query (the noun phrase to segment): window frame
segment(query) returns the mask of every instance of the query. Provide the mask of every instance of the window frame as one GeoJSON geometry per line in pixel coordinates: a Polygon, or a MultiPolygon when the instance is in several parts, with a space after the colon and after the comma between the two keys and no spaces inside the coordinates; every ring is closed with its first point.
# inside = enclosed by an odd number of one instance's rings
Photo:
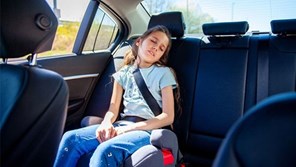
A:
{"type": "MultiPolygon", "coordinates": [[[[81,23],[81,27],[79,28],[72,52],[77,55],[85,55],[89,53],[93,53],[102,51],[106,51],[106,49],[101,50],[87,51],[83,51],[83,49],[87,39],[88,34],[89,35],[92,24],[95,18],[95,16],[98,10],[102,10],[110,19],[114,21],[114,22],[117,26],[118,30],[117,34],[114,39],[114,40],[107,50],[111,51],[112,52],[122,40],[127,38],[128,27],[120,16],[118,15],[110,8],[103,2],[99,2],[95,0],[91,0],[81,23]]],[[[98,40],[97,38],[95,41],[98,40]]]]}

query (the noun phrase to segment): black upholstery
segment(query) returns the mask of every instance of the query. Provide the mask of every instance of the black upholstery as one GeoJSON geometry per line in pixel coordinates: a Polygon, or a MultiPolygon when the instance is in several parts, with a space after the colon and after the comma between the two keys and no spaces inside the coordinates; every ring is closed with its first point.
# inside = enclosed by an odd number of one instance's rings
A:
{"type": "Polygon", "coordinates": [[[203,33],[206,35],[241,35],[245,34],[248,30],[249,29],[249,25],[246,21],[242,21],[240,22],[229,22],[211,23],[207,23],[202,25],[203,33]]]}
{"type": "Polygon", "coordinates": [[[191,117],[194,100],[194,93],[196,81],[196,76],[198,65],[199,57],[198,55],[200,51],[199,45],[201,41],[200,39],[196,38],[183,37],[183,38],[172,40],[172,47],[169,55],[168,64],[171,67],[175,70],[177,76],[178,82],[180,88],[182,112],[181,115],[176,115],[174,123],[174,132],[177,134],[180,148],[183,150],[187,144],[189,125],[191,121],[191,117]]]}
{"type": "Polygon", "coordinates": [[[1,130],[1,166],[52,166],[63,130],[64,124],[65,124],[68,90],[63,80],[60,76],[53,72],[35,67],[23,67],[11,65],[1,65],[1,98],[3,103],[1,103],[1,130]],[[18,90],[14,95],[12,94],[13,90],[18,90]]]}
{"type": "Polygon", "coordinates": [[[295,166],[296,162],[295,156],[296,144],[296,95],[295,91],[290,93],[286,93],[275,95],[263,101],[253,108],[231,128],[220,149],[213,165],[215,167],[250,167],[261,166],[278,167],[282,166],[289,167],[295,166]]]}
{"type": "Polygon", "coordinates": [[[277,20],[271,21],[272,30],[275,35],[270,36],[269,47],[270,48],[269,53],[270,57],[269,58],[269,83],[268,87],[269,91],[269,95],[272,95],[284,92],[296,91],[296,49],[295,45],[296,41],[296,19],[291,19],[287,20],[277,20]]]}
{"type": "Polygon", "coordinates": [[[277,34],[296,34],[296,19],[288,19],[284,20],[272,20],[271,23],[271,27],[272,33],[277,34]]]}
{"type": "MultiPolygon", "coordinates": [[[[236,37],[238,30],[233,30],[233,32],[228,32],[227,35],[235,35],[231,37],[218,36],[216,37],[211,36],[202,38],[204,39],[199,45],[199,52],[194,54],[198,57],[196,72],[195,77],[195,84],[192,90],[194,99],[190,117],[188,117],[190,122],[187,128],[188,134],[186,144],[183,150],[185,161],[191,162],[195,166],[210,166],[212,159],[214,159],[216,153],[223,138],[228,130],[235,121],[243,115],[246,85],[248,58],[249,38],[248,36],[236,37]]],[[[210,35],[225,35],[224,31],[216,28],[223,27],[224,23],[213,23],[216,32],[210,35]]],[[[208,24],[203,29],[210,28],[211,30],[212,25],[208,24]]],[[[233,28],[228,25],[229,30],[232,30],[233,28]]],[[[185,96],[185,101],[190,100],[185,96]]]]}
{"type": "Polygon", "coordinates": [[[284,92],[296,91],[296,56],[295,41],[296,43],[295,31],[293,31],[292,26],[288,26],[288,23],[294,24],[294,20],[286,20],[277,22],[277,26],[285,26],[289,27],[290,33],[286,33],[286,30],[278,31],[277,34],[260,34],[254,35],[250,37],[250,46],[249,53],[248,70],[248,74],[247,83],[248,91],[246,91],[246,109],[248,109],[256,104],[256,103],[265,98],[272,95],[284,92]],[[260,91],[263,96],[259,97],[260,91]],[[255,89],[257,91],[251,91],[255,89]]]}
{"type": "MultiPolygon", "coordinates": [[[[61,76],[54,72],[34,66],[26,65],[13,65],[5,64],[0,64],[0,95],[1,103],[0,107],[1,115],[1,166],[5,167],[12,166],[52,166],[54,161],[57,149],[62,135],[66,117],[66,112],[68,101],[68,88],[65,82],[61,76]]],[[[1,59],[14,58],[50,50],[52,45],[57,26],[57,19],[48,5],[46,1],[31,0],[27,1],[1,1],[1,59]]]]}
{"type": "MultiPolygon", "coordinates": [[[[204,38],[200,45],[196,79],[196,85],[195,89],[193,107],[191,113],[184,123],[191,122],[188,128],[188,138],[183,148],[185,157],[185,161],[189,162],[195,166],[211,166],[211,162],[215,156],[221,142],[230,128],[236,120],[241,118],[252,107],[262,100],[270,96],[284,92],[295,92],[296,88],[296,64],[295,43],[296,39],[292,32],[294,32],[290,25],[289,32],[282,36],[283,32],[278,32],[279,35],[260,34],[251,36],[239,34],[239,32],[244,33],[248,26],[243,22],[238,23],[219,23],[207,24],[202,28],[209,36],[204,38]]],[[[289,20],[293,24],[294,20],[289,20]]],[[[289,21],[284,21],[284,25],[289,21]]],[[[180,142],[180,146],[184,145],[180,142]]],[[[191,99],[185,99],[186,101],[191,99]]]]}
{"type": "Polygon", "coordinates": [[[175,11],[177,12],[167,12],[156,15],[152,15],[149,22],[148,27],[148,29],[157,25],[162,25],[168,28],[170,33],[172,37],[178,37],[176,38],[182,37],[184,36],[185,24],[183,18],[183,16],[181,12],[175,11]]]}

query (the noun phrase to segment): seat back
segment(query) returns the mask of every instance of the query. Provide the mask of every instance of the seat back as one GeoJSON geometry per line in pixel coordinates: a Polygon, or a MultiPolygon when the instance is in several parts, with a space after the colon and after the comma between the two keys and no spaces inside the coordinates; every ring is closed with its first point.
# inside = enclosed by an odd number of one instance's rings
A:
{"type": "Polygon", "coordinates": [[[0,95],[1,103],[0,107],[1,115],[1,166],[52,166],[54,161],[60,140],[62,135],[66,117],[66,112],[68,101],[68,88],[66,83],[60,75],[54,72],[44,69],[38,67],[36,63],[36,54],[51,49],[57,26],[57,19],[48,5],[46,1],[32,0],[27,1],[1,1],[1,57],[5,60],[9,58],[15,58],[31,54],[31,58],[28,65],[14,65],[5,63],[0,65],[0,95]]]}
{"type": "Polygon", "coordinates": [[[270,38],[270,49],[269,54],[270,52],[269,65],[269,77],[268,94],[269,96],[274,95],[280,93],[287,92],[296,91],[296,49],[295,45],[296,41],[296,19],[289,19],[287,20],[275,20],[271,21],[271,27],[273,34],[270,38]]]}
{"type": "Polygon", "coordinates": [[[202,41],[198,38],[192,37],[185,37],[184,34],[185,28],[186,28],[183,17],[181,12],[167,12],[152,16],[148,26],[148,28],[157,25],[162,25],[166,26],[169,30],[172,36],[172,46],[169,54],[168,61],[168,66],[173,68],[176,74],[180,90],[182,112],[181,115],[176,114],[174,124],[174,132],[177,134],[179,143],[181,149],[185,147],[187,140],[188,136],[188,132],[190,121],[191,113],[193,105],[194,94],[196,75],[198,64],[199,45],[202,41]]]}
{"type": "Polygon", "coordinates": [[[295,166],[296,162],[295,156],[296,142],[296,92],[291,92],[289,93],[285,93],[274,95],[260,102],[257,106],[253,108],[241,119],[237,121],[228,133],[220,149],[214,162],[213,167],[243,167],[266,166],[274,167],[281,166],[285,166],[289,167],[295,166]]]}
{"type": "Polygon", "coordinates": [[[214,166],[292,166],[296,163],[290,155],[295,148],[295,144],[286,142],[286,140],[295,140],[295,136],[293,132],[295,129],[295,120],[286,117],[294,117],[292,111],[295,111],[296,54],[295,49],[296,19],[290,20],[275,20],[271,22],[272,30],[273,34],[255,34],[251,36],[251,46],[249,55],[248,76],[247,81],[248,87],[246,93],[247,103],[246,101],[247,108],[251,107],[251,109],[246,111],[245,118],[239,120],[228,134],[223,145],[222,145],[216,158],[214,166]],[[288,147],[294,148],[291,151],[288,147]]]}
{"type": "Polygon", "coordinates": [[[185,160],[196,165],[206,166],[210,166],[212,161],[213,160],[221,142],[228,130],[235,121],[243,115],[246,85],[248,56],[249,40],[249,36],[243,36],[248,29],[248,22],[235,22],[233,23],[212,23],[203,25],[203,31],[207,36],[201,40],[199,53],[195,56],[198,56],[197,67],[196,80],[194,92],[194,99],[193,106],[190,117],[189,116],[190,124],[188,130],[188,138],[186,142],[185,153],[185,160]]]}

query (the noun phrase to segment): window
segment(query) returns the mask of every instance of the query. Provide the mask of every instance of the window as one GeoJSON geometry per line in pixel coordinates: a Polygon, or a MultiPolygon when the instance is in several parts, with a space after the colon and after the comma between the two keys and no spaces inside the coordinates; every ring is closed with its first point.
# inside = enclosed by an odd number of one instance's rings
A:
{"type": "Polygon", "coordinates": [[[72,52],[73,47],[78,31],[89,1],[83,0],[46,0],[53,10],[56,15],[58,19],[59,23],[56,34],[51,51],[45,52],[38,55],[38,57],[43,57],[47,56],[60,55],[71,54],[72,52]]]}
{"type": "Polygon", "coordinates": [[[181,11],[183,14],[186,26],[186,34],[193,34],[202,35],[202,24],[207,22],[220,22],[243,21],[248,21],[250,27],[248,31],[270,32],[270,21],[276,19],[288,19],[295,18],[295,11],[296,5],[295,0],[251,0],[247,1],[231,0],[161,0],[163,1],[155,0],[144,0],[142,4],[150,14],[155,14],[168,11],[181,11]]]}
{"type": "Polygon", "coordinates": [[[117,24],[104,12],[99,8],[97,12],[93,22],[89,33],[85,44],[83,49],[84,53],[86,51],[90,51],[92,52],[100,50],[108,49],[114,40],[117,34],[118,30],[117,24]]]}
{"type": "MultiPolygon", "coordinates": [[[[71,54],[77,34],[89,1],[81,0],[47,0],[48,4],[51,6],[59,21],[59,25],[57,31],[53,44],[52,50],[50,51],[39,54],[39,57],[49,56],[56,55],[60,55],[71,54]]],[[[115,38],[118,31],[118,28],[115,22],[100,8],[97,11],[85,44],[83,50],[84,52],[95,51],[106,49],[111,45],[115,38]]]]}

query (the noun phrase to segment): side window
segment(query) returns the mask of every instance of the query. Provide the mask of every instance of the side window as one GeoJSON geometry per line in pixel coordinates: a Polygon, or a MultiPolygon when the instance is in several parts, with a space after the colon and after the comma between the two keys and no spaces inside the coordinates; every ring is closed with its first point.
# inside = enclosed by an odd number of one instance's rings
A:
{"type": "Polygon", "coordinates": [[[108,49],[109,47],[113,42],[116,36],[118,31],[118,27],[116,23],[101,9],[99,7],[96,14],[89,33],[87,37],[87,39],[83,49],[84,52],[88,52],[90,51],[92,52],[100,50],[108,49]]]}
{"type": "Polygon", "coordinates": [[[72,51],[77,34],[81,23],[85,12],[88,5],[89,1],[83,0],[46,0],[56,15],[58,19],[59,23],[56,34],[51,51],[45,52],[38,55],[38,57],[52,56],[57,55],[61,55],[72,54],[72,51]]]}
{"type": "MultiPolygon", "coordinates": [[[[80,26],[87,8],[89,1],[85,0],[46,0],[46,1],[52,9],[55,14],[57,18],[59,23],[54,41],[51,50],[49,51],[38,54],[38,58],[53,56],[59,56],[72,55],[72,52],[76,37],[80,26]]],[[[83,49],[83,52],[91,52],[108,49],[112,43],[113,43],[118,32],[118,26],[114,20],[100,8],[98,8],[93,22],[83,49]]],[[[14,59],[9,59],[9,61],[21,60],[25,60],[28,55],[24,56],[25,57],[14,59]]]]}

